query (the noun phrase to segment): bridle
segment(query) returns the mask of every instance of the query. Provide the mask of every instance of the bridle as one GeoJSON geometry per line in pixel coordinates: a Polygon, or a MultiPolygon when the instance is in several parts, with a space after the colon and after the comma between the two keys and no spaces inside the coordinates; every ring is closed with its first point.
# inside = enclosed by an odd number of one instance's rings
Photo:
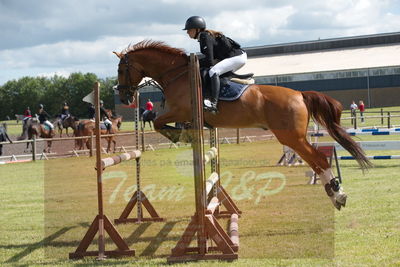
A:
{"type": "Polygon", "coordinates": [[[130,73],[130,68],[137,72],[143,77],[149,76],[142,70],[140,70],[133,65],[129,63],[129,54],[125,54],[121,59],[119,65],[126,65],[125,71],[125,75],[127,80],[127,85],[119,85],[115,88],[120,92],[120,90],[127,90],[127,96],[132,96],[134,92],[144,87],[151,85],[158,87],[163,93],[163,88],[165,88],[178,79],[188,72],[188,63],[183,64],[171,69],[167,70],[160,75],[137,86],[133,86],[130,73]],[[164,80],[164,77],[168,74],[177,70],[184,67],[187,67],[183,71],[179,73],[175,76],[168,80],[164,80]]]}

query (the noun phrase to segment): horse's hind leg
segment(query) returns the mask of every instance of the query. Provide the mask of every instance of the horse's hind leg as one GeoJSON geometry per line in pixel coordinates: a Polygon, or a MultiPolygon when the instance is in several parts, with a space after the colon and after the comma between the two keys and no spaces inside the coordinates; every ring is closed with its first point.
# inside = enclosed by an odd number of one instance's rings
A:
{"type": "Polygon", "coordinates": [[[323,153],[314,148],[306,139],[306,137],[293,138],[293,135],[289,135],[284,138],[277,135],[278,140],[283,144],[288,146],[294,150],[301,158],[307,162],[310,166],[319,176],[327,194],[330,198],[334,206],[339,210],[342,206],[344,207],[346,203],[347,195],[343,191],[338,181],[335,177],[326,157],[323,153]]]}

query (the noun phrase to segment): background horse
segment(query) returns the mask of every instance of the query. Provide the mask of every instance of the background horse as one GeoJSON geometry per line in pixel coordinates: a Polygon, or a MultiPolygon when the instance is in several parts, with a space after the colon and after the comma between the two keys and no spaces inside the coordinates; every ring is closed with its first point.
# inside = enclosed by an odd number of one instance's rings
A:
{"type": "MultiPolygon", "coordinates": [[[[340,125],[342,106],[337,100],[318,92],[310,91],[301,92],[279,86],[263,85],[254,84],[249,86],[240,98],[232,102],[220,101],[218,107],[218,114],[204,113],[204,119],[207,124],[214,127],[233,128],[255,128],[270,129],[274,134],[280,143],[291,148],[306,161],[309,165],[320,177],[322,184],[335,207],[339,209],[346,204],[347,195],[343,191],[334,175],[324,154],[311,145],[307,140],[307,130],[310,117],[326,128],[329,134],[354,157],[362,168],[368,168],[371,164],[362,150],[340,125]]],[[[145,76],[153,78],[163,89],[168,111],[157,118],[154,122],[155,129],[172,141],[177,142],[182,131],[165,124],[169,123],[191,121],[191,93],[189,89],[190,80],[189,73],[189,58],[183,50],[167,46],[161,42],[147,40],[129,47],[120,53],[114,52],[120,59],[118,67],[118,88],[121,102],[128,105],[133,101],[133,96],[137,89],[140,82],[145,76]]]]}
{"type": "MultiPolygon", "coordinates": [[[[36,137],[47,138],[53,138],[55,134],[54,130],[52,131],[42,124],[40,124],[38,120],[33,118],[29,118],[25,123],[23,127],[23,131],[21,135],[18,139],[19,140],[32,139],[35,134],[36,137]]],[[[45,152],[50,153],[51,149],[52,141],[48,139],[47,143],[47,147],[42,151],[45,152]]],[[[29,145],[29,143],[27,143],[26,150],[28,149],[29,145]]]]}
{"type": "MultiPolygon", "coordinates": [[[[78,136],[88,136],[95,135],[95,122],[92,120],[83,120],[81,121],[80,121],[77,127],[76,134],[78,136]]],[[[122,124],[122,116],[113,116],[115,117],[110,117],[110,121],[112,122],[112,126],[109,132],[107,129],[101,129],[100,132],[101,135],[109,134],[113,134],[118,132],[122,124]]],[[[105,137],[107,141],[107,152],[110,152],[111,148],[111,141],[114,145],[113,152],[115,152],[116,148],[116,143],[114,135],[109,137],[105,137]]],[[[84,147],[84,143],[86,146],[89,150],[90,148],[90,140],[88,139],[80,139],[77,143],[81,151],[84,147]]]]}
{"type": "MultiPolygon", "coordinates": [[[[7,141],[8,140],[11,144],[12,142],[12,141],[9,137],[7,133],[5,123],[4,125],[0,125],[0,143],[3,142],[7,141]]],[[[2,153],[3,146],[4,145],[0,144],[0,156],[1,156],[3,152],[2,153]]]]}
{"type": "Polygon", "coordinates": [[[63,120],[60,118],[57,119],[54,123],[55,127],[57,127],[61,138],[63,129],[66,129],[66,135],[69,136],[68,133],[68,128],[72,128],[74,132],[75,131],[79,120],[77,117],[73,116],[70,115],[63,120]]]}
{"type": "Polygon", "coordinates": [[[154,126],[154,121],[157,115],[157,113],[153,111],[150,111],[144,114],[145,110],[142,106],[139,110],[140,119],[142,120],[142,126],[144,129],[147,121],[149,125],[152,130],[152,123],[154,126]]]}

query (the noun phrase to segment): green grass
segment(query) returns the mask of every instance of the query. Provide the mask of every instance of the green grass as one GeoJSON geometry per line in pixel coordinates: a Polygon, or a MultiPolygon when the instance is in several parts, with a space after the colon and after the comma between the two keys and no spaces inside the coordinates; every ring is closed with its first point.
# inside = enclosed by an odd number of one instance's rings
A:
{"type": "MultiPolygon", "coordinates": [[[[221,146],[222,179],[226,189],[244,213],[239,220],[240,245],[239,260],[231,263],[215,262],[188,263],[183,266],[399,266],[398,249],[400,238],[400,181],[398,177],[400,166],[396,160],[379,160],[364,176],[353,161],[341,162],[345,190],[349,196],[347,206],[339,212],[335,211],[320,185],[314,186],[306,185],[304,174],[308,167],[275,167],[283,148],[274,141],[221,146]],[[264,188],[269,180],[263,179],[267,173],[275,178],[271,180],[268,189],[264,188]]],[[[167,222],[155,223],[117,225],[118,230],[138,256],[133,258],[111,259],[101,262],[89,257],[78,261],[68,261],[68,253],[74,251],[97,212],[95,166],[94,159],[81,157],[29,163],[1,165],[0,170],[0,226],[0,261],[1,265],[40,266],[98,266],[152,266],[165,265],[167,256],[176,243],[194,211],[194,199],[192,166],[186,164],[191,158],[191,151],[187,148],[147,151],[142,157],[142,188],[160,215],[166,218],[167,222]]],[[[133,160],[107,169],[104,173],[104,193],[105,213],[110,218],[117,217],[134,190],[135,168],[133,160]]],[[[106,247],[114,248],[108,239],[106,247]]],[[[223,227],[228,222],[221,220],[223,227]]]]}

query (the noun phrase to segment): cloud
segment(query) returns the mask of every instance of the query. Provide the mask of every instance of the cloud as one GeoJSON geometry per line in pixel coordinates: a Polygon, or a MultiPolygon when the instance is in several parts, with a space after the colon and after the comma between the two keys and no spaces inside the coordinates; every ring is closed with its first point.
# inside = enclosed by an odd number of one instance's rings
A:
{"type": "Polygon", "coordinates": [[[231,37],[241,41],[248,42],[260,39],[263,36],[269,36],[278,34],[279,30],[283,29],[287,23],[288,19],[294,12],[293,6],[284,6],[283,7],[273,8],[265,8],[243,11],[224,11],[219,14],[210,20],[211,24],[215,25],[216,29],[220,30],[231,37]]]}
{"type": "Polygon", "coordinates": [[[38,75],[42,73],[65,73],[77,71],[93,72],[104,77],[115,75],[116,59],[111,51],[120,51],[130,44],[146,39],[162,40],[175,47],[184,48],[188,52],[198,51],[198,43],[188,37],[182,29],[187,18],[193,15],[199,15],[205,18],[209,28],[222,31],[245,46],[253,46],[328,38],[398,31],[400,27],[400,8],[397,0],[327,0],[323,1],[311,0],[249,0],[245,2],[237,0],[203,1],[195,0],[155,0],[141,1],[109,0],[65,1],[44,0],[38,1],[10,0],[0,0],[0,34],[2,38],[0,45],[0,84],[10,79],[26,75],[38,75]]]}

